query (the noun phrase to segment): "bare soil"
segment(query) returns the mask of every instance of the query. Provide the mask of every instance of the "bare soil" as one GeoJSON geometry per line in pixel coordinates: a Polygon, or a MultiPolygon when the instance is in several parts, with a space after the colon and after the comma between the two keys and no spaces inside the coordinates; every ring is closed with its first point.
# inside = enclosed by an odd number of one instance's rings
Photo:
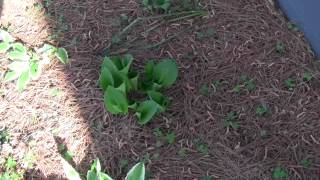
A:
{"type": "Polygon", "coordinates": [[[151,20],[138,25],[131,30],[120,45],[105,49],[110,45],[112,37],[125,27],[120,19],[120,14],[126,14],[131,22],[138,17],[144,17],[152,15],[136,0],[127,1],[121,0],[98,1],[92,0],[56,0],[42,9],[35,8],[34,3],[44,4],[49,1],[26,0],[22,1],[3,0],[0,25],[10,27],[13,35],[30,46],[36,46],[46,42],[65,47],[69,52],[71,59],[70,65],[66,66],[56,63],[46,70],[38,81],[33,81],[23,93],[13,91],[15,85],[1,82],[0,113],[1,126],[8,128],[12,137],[13,152],[1,152],[1,154],[11,153],[19,160],[28,149],[36,153],[37,159],[36,167],[27,174],[26,179],[63,179],[64,175],[57,143],[63,143],[74,155],[74,161],[77,168],[84,174],[94,158],[99,158],[105,171],[116,179],[123,179],[129,167],[142,159],[147,160],[147,169],[152,179],[168,180],[183,179],[200,179],[209,175],[212,179],[239,180],[272,179],[272,173],[276,166],[282,166],[289,174],[291,179],[319,179],[320,173],[320,71],[320,67],[302,33],[288,29],[285,17],[276,9],[270,0],[205,0],[199,3],[201,8],[210,11],[209,17],[185,20],[175,23],[164,23],[146,36],[145,32],[159,22],[151,20]],[[172,103],[167,112],[158,116],[148,125],[140,127],[132,113],[127,116],[113,116],[105,110],[101,90],[98,85],[100,66],[104,55],[130,53],[135,57],[134,65],[140,67],[150,59],[172,58],[176,60],[179,66],[179,78],[174,87],[164,93],[172,99],[172,103]],[[154,129],[159,127],[165,132],[175,132],[176,140],[174,144],[169,144],[154,135],[154,129]],[[240,127],[236,129],[224,126],[229,112],[236,112],[238,116],[237,121],[240,127]],[[250,92],[241,78],[244,74],[257,86],[250,92]],[[265,105],[269,112],[263,117],[256,115],[256,108],[260,105],[265,105]],[[213,28],[217,34],[200,39],[199,34],[206,31],[213,28]],[[293,78],[295,86],[291,91],[286,87],[284,81],[293,78]],[[153,45],[172,36],[176,37],[153,48],[143,49],[143,47],[153,45]],[[314,78],[309,82],[303,80],[304,72],[310,72],[314,78]],[[284,43],[284,52],[278,53],[275,45],[279,42],[284,43]],[[300,162],[307,157],[311,162],[310,167],[304,167],[300,162]],[[234,93],[233,88],[239,84],[242,89],[240,93],[234,93]],[[208,86],[207,94],[202,91],[203,84],[208,86]],[[119,166],[124,160],[128,160],[128,166],[119,166]],[[54,90],[59,90],[59,96],[51,94],[54,90]]]}

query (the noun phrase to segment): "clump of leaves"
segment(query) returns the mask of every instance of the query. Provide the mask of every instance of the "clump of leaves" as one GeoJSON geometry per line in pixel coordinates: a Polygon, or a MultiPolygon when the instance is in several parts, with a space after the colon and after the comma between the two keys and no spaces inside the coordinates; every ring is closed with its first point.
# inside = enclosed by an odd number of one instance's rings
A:
{"type": "Polygon", "coordinates": [[[238,121],[238,116],[236,112],[229,112],[226,117],[224,121],[225,128],[226,127],[230,128],[228,127],[230,127],[234,129],[239,129],[240,127],[240,125],[238,121]]]}
{"type": "Polygon", "coordinates": [[[23,172],[21,172],[16,169],[17,167],[17,161],[11,156],[7,157],[7,158],[3,167],[5,168],[3,173],[0,174],[0,179],[7,180],[19,180],[23,178],[23,172]]]}
{"type": "MultiPolygon", "coordinates": [[[[101,171],[101,165],[99,159],[96,159],[91,166],[90,170],[88,170],[86,177],[87,180],[112,180],[112,178],[107,174],[101,171]]],[[[135,165],[130,169],[125,178],[125,180],[144,180],[145,178],[145,168],[144,163],[140,162],[135,165]]],[[[67,161],[63,160],[62,159],[63,164],[63,168],[66,175],[69,180],[81,180],[81,177],[77,170],[72,167],[67,161]]]]}
{"type": "Polygon", "coordinates": [[[256,88],[256,86],[254,80],[249,78],[249,77],[245,75],[241,75],[240,78],[240,84],[238,84],[231,90],[235,93],[239,94],[243,88],[248,91],[251,92],[255,90],[256,88]]]}
{"type": "Polygon", "coordinates": [[[203,142],[201,142],[203,141],[199,139],[195,139],[195,142],[194,140],[196,147],[197,151],[203,154],[203,155],[207,155],[209,153],[209,149],[207,145],[203,142]]]}
{"type": "Polygon", "coordinates": [[[273,179],[277,180],[281,180],[288,179],[289,176],[287,172],[283,167],[279,166],[277,166],[273,171],[272,175],[273,179]]]}
{"type": "Polygon", "coordinates": [[[40,48],[32,49],[28,48],[20,42],[16,42],[15,40],[7,31],[0,29],[0,53],[6,53],[6,57],[12,62],[8,66],[8,70],[5,75],[4,82],[12,81],[17,79],[17,84],[16,86],[19,91],[25,90],[27,84],[32,80],[38,79],[40,76],[42,68],[46,65],[50,63],[50,59],[52,59],[55,55],[62,63],[66,64],[68,61],[68,55],[67,51],[63,48],[57,48],[53,46],[48,44],[44,44],[44,46],[40,48]]]}
{"type": "Polygon", "coordinates": [[[309,82],[313,79],[313,75],[309,72],[304,72],[303,77],[303,81],[308,82],[309,82]]]}
{"type": "Polygon", "coordinates": [[[290,78],[289,78],[285,80],[284,83],[284,84],[288,90],[289,89],[291,92],[295,86],[295,82],[294,79],[290,78]]]}
{"type": "Polygon", "coordinates": [[[303,167],[306,168],[309,168],[311,166],[312,162],[309,158],[305,158],[303,159],[298,163],[303,167]]]}
{"type": "Polygon", "coordinates": [[[256,109],[256,115],[260,117],[262,117],[266,115],[267,115],[268,111],[268,109],[266,105],[259,105],[256,109]]]}
{"type": "Polygon", "coordinates": [[[169,144],[173,144],[175,142],[176,138],[176,134],[174,132],[170,132],[164,133],[161,128],[158,127],[154,129],[154,134],[157,138],[157,146],[161,146],[163,145],[163,141],[165,141],[169,144]]]}
{"type": "Polygon", "coordinates": [[[163,95],[160,91],[173,85],[178,76],[178,71],[177,64],[172,59],[165,59],[156,64],[152,61],[150,61],[146,64],[143,76],[131,69],[131,65],[133,61],[133,55],[126,55],[123,57],[106,57],[103,62],[100,78],[100,86],[104,92],[104,100],[107,110],[113,114],[120,114],[127,115],[130,109],[134,110],[140,124],[146,124],[157,114],[165,111],[169,103],[169,99],[163,95]],[[128,93],[137,93],[144,94],[150,98],[140,102],[128,98],[128,93]]]}
{"type": "Polygon", "coordinates": [[[283,42],[277,42],[276,45],[276,50],[279,54],[283,54],[285,50],[285,47],[283,42]]]}
{"type": "Polygon", "coordinates": [[[287,24],[287,28],[290,30],[294,31],[298,31],[299,30],[298,26],[294,23],[292,22],[288,22],[287,24]]]}
{"type": "Polygon", "coordinates": [[[145,7],[152,11],[157,10],[162,10],[166,12],[168,12],[169,9],[171,5],[171,0],[143,0],[142,2],[145,7]]]}

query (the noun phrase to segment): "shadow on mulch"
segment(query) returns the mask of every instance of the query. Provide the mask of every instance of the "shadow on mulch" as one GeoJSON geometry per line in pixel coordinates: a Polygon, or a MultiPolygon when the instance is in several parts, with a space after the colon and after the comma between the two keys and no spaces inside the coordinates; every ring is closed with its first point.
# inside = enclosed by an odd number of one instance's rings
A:
{"type": "Polygon", "coordinates": [[[90,128],[93,141],[86,150],[87,155],[76,167],[84,174],[94,159],[99,157],[106,172],[116,179],[121,179],[132,165],[142,159],[147,161],[148,174],[155,179],[200,179],[207,176],[219,179],[271,179],[272,170],[279,165],[290,174],[291,179],[315,179],[319,177],[320,157],[319,147],[320,143],[319,120],[320,114],[319,103],[320,95],[319,72],[306,43],[303,39],[301,33],[288,30],[284,19],[264,0],[214,2],[206,1],[201,4],[212,13],[208,18],[161,26],[148,35],[143,32],[157,23],[151,21],[136,27],[126,38],[122,46],[114,48],[107,53],[105,49],[111,41],[113,35],[124,27],[121,17],[127,16],[129,22],[147,14],[137,1],[71,1],[55,0],[47,10],[56,21],[56,29],[52,32],[57,34],[57,42],[68,49],[72,60],[71,65],[64,70],[65,78],[73,89],[73,95],[81,111],[80,114],[90,128]],[[102,93],[98,86],[98,81],[103,55],[116,52],[132,53],[135,58],[134,66],[141,67],[148,59],[175,58],[179,65],[180,73],[178,83],[165,93],[172,99],[172,105],[167,112],[159,116],[146,126],[139,126],[132,114],[125,116],[113,116],[106,112],[103,104],[102,93]],[[141,51],[136,48],[159,42],[191,26],[195,27],[189,32],[185,32],[162,46],[153,49],[141,51]],[[163,133],[173,132],[177,135],[173,145],[153,135],[156,127],[162,128],[163,133]],[[256,108],[261,105],[267,107],[268,112],[261,117],[257,115],[256,108]],[[294,90],[289,90],[284,83],[290,77],[294,82],[294,90]],[[309,82],[303,81],[304,72],[310,72],[314,78],[309,82]],[[277,52],[276,43],[282,42],[285,48],[277,52]],[[228,113],[235,112],[236,118],[228,119],[228,113]],[[300,162],[311,161],[307,168],[300,162]],[[215,33],[208,36],[209,31],[215,33]]]}

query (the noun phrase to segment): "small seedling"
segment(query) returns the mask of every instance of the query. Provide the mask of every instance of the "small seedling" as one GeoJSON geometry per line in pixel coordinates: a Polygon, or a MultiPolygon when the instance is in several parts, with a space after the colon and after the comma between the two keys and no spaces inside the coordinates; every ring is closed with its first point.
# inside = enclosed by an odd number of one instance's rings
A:
{"type": "Polygon", "coordinates": [[[168,12],[169,9],[171,5],[171,0],[143,0],[143,2],[142,2],[145,7],[152,11],[157,10],[164,10],[162,11],[168,12]]]}
{"type": "Polygon", "coordinates": [[[166,136],[166,139],[169,144],[173,144],[175,141],[176,137],[175,133],[171,132],[172,133],[168,133],[166,136]]]}
{"type": "Polygon", "coordinates": [[[237,120],[238,118],[238,116],[236,112],[230,112],[229,114],[228,112],[226,119],[225,117],[224,123],[225,127],[229,127],[228,128],[230,127],[234,129],[239,129],[240,127],[240,126],[237,120]]]}
{"type": "Polygon", "coordinates": [[[212,180],[212,177],[210,176],[205,176],[200,179],[202,180],[212,180]]]}
{"type": "Polygon", "coordinates": [[[281,42],[277,42],[276,45],[276,51],[281,54],[283,54],[285,50],[285,47],[283,43],[281,42]]]}
{"type": "Polygon", "coordinates": [[[256,109],[256,115],[260,117],[263,117],[264,116],[268,113],[268,109],[266,105],[259,105],[256,109]]]}
{"type": "Polygon", "coordinates": [[[254,80],[251,79],[251,80],[246,81],[245,83],[245,87],[249,92],[250,90],[250,92],[255,90],[256,88],[256,84],[255,86],[254,80]]]}
{"type": "Polygon", "coordinates": [[[295,83],[294,79],[290,78],[289,78],[285,80],[284,83],[285,85],[290,91],[293,90],[294,86],[295,88],[295,83]]]}
{"type": "Polygon", "coordinates": [[[309,158],[305,158],[301,160],[299,164],[303,167],[305,168],[309,168],[311,166],[312,162],[309,158]]]}
{"type": "Polygon", "coordinates": [[[277,166],[273,171],[272,175],[273,179],[278,180],[283,179],[287,179],[289,177],[287,171],[283,168],[281,166],[277,166]]]}
{"type": "Polygon", "coordinates": [[[209,94],[209,89],[208,85],[205,84],[201,86],[199,91],[201,95],[206,96],[210,95],[209,94]]]}
{"type": "Polygon", "coordinates": [[[309,72],[305,72],[303,75],[303,81],[308,82],[310,82],[313,78],[312,74],[309,72]]]}
{"type": "Polygon", "coordinates": [[[14,169],[17,165],[17,163],[15,159],[11,156],[9,156],[6,161],[5,167],[7,168],[5,169],[14,169]]]}
{"type": "Polygon", "coordinates": [[[240,86],[239,84],[235,86],[232,90],[233,92],[239,94],[241,91],[241,84],[240,86]]]}
{"type": "Polygon", "coordinates": [[[292,22],[288,22],[287,24],[287,28],[290,30],[294,31],[298,31],[299,30],[298,26],[294,23],[292,22]]]}
{"type": "Polygon", "coordinates": [[[186,157],[187,153],[187,149],[186,148],[182,148],[178,151],[178,155],[181,157],[186,157]]]}
{"type": "Polygon", "coordinates": [[[207,155],[209,153],[209,149],[208,149],[207,145],[203,144],[204,143],[200,143],[198,144],[197,145],[197,151],[205,155],[207,155]]]}
{"type": "Polygon", "coordinates": [[[163,133],[161,129],[162,128],[156,127],[158,128],[155,128],[153,133],[156,137],[160,138],[163,137],[163,133]]]}

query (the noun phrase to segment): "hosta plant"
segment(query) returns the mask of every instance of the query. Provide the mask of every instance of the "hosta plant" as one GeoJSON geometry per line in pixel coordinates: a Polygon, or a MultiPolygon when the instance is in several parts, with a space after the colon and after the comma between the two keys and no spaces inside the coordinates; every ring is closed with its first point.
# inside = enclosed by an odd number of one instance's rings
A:
{"type": "Polygon", "coordinates": [[[131,67],[133,60],[132,55],[126,55],[122,57],[105,57],[102,66],[100,78],[100,86],[104,92],[104,101],[107,110],[113,114],[120,114],[127,115],[130,109],[134,110],[140,124],[145,124],[151,120],[157,113],[164,112],[169,104],[169,100],[161,92],[163,89],[171,87],[178,77],[178,71],[177,64],[172,59],[165,59],[158,63],[157,64],[150,60],[145,66],[144,73],[139,73],[133,70],[131,67]],[[129,99],[129,94],[136,94],[143,94],[148,98],[141,102],[130,98],[129,99]]]}
{"type": "MultiPolygon", "coordinates": [[[[101,171],[101,167],[99,159],[96,159],[91,166],[90,170],[88,170],[86,177],[87,180],[112,180],[112,178],[107,174],[101,171]]],[[[145,178],[145,168],[144,163],[140,162],[135,165],[130,169],[125,178],[125,180],[144,180],[145,178]]],[[[63,163],[63,168],[66,175],[69,180],[80,180],[82,179],[80,175],[68,162],[63,159],[62,161],[63,163]]]]}
{"type": "Polygon", "coordinates": [[[32,80],[38,79],[41,73],[42,68],[47,64],[49,64],[51,59],[55,56],[63,63],[66,64],[68,61],[68,55],[67,51],[63,48],[57,48],[53,46],[45,43],[42,47],[38,48],[30,48],[26,47],[23,43],[17,41],[6,31],[0,29],[0,53],[5,54],[5,58],[9,60],[9,64],[4,78],[4,82],[7,82],[17,80],[16,86],[19,91],[24,90],[29,81],[32,80]]]}

